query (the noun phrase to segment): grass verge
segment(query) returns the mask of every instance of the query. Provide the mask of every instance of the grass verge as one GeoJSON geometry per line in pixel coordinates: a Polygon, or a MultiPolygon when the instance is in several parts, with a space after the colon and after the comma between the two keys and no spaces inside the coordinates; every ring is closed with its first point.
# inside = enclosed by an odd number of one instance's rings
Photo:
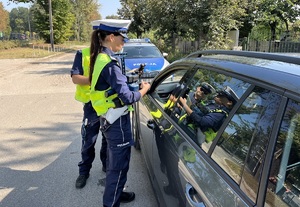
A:
{"type": "Polygon", "coordinates": [[[0,50],[0,59],[11,59],[30,58],[39,58],[48,56],[61,53],[63,52],[53,52],[46,50],[41,49],[23,48],[13,48],[11,49],[0,50]]]}

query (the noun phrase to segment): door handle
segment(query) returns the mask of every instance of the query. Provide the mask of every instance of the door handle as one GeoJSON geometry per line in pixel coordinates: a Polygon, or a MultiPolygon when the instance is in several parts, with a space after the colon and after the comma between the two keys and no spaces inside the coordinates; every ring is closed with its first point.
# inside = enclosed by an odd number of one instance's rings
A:
{"type": "Polygon", "coordinates": [[[154,121],[151,119],[147,121],[147,127],[153,130],[154,128],[154,121]]]}
{"type": "Polygon", "coordinates": [[[197,207],[205,207],[204,203],[202,202],[198,203],[194,201],[193,200],[191,196],[191,194],[195,194],[196,191],[195,190],[191,184],[189,183],[187,183],[186,186],[186,195],[187,199],[192,206],[197,207]]]}

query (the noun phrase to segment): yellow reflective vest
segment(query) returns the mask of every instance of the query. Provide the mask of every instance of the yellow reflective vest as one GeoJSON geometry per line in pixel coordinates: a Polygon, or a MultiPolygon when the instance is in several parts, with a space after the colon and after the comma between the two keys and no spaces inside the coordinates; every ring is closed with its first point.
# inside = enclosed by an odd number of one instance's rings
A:
{"type": "MultiPolygon", "coordinates": [[[[83,103],[88,103],[90,100],[90,86],[88,85],[81,85],[77,84],[76,86],[75,99],[83,103]]],[[[83,72],[83,76],[87,77],[89,76],[90,58],[90,48],[86,48],[82,50],[82,62],[83,72]]]]}
{"type": "MultiPolygon", "coordinates": [[[[217,131],[215,132],[212,128],[208,128],[208,130],[204,132],[203,132],[205,136],[205,142],[209,143],[210,142],[216,137],[217,133],[217,131]]],[[[208,111],[211,113],[215,112],[218,113],[225,113],[226,117],[228,117],[228,113],[225,111],[221,109],[215,109],[208,111]]],[[[196,130],[197,126],[193,123],[189,123],[188,126],[189,127],[193,130],[196,130]]],[[[180,117],[179,122],[180,124],[185,118],[186,120],[187,115],[188,114],[184,114],[184,115],[180,117]]]]}
{"type": "Polygon", "coordinates": [[[99,77],[103,69],[111,60],[110,56],[104,53],[99,53],[96,60],[93,73],[92,76],[91,89],[90,93],[90,97],[92,104],[93,108],[94,108],[98,116],[104,115],[108,110],[110,108],[115,108],[116,106],[112,100],[118,97],[117,93],[114,94],[108,97],[105,97],[105,92],[111,89],[111,87],[110,86],[107,90],[101,91],[94,90],[99,77]]]}

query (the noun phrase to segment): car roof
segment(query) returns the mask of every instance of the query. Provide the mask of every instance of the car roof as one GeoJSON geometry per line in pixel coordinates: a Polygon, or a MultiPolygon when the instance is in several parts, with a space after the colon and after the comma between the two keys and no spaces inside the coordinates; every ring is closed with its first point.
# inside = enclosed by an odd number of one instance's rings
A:
{"type": "Polygon", "coordinates": [[[208,65],[213,66],[220,69],[259,81],[263,83],[267,83],[278,87],[292,91],[299,94],[300,88],[300,58],[295,56],[291,56],[279,54],[258,52],[238,51],[223,51],[221,50],[217,51],[213,50],[211,51],[200,51],[193,53],[189,55],[180,61],[204,65],[208,65]]]}
{"type": "Polygon", "coordinates": [[[144,38],[142,39],[129,39],[125,42],[124,46],[155,46],[150,40],[149,38],[144,38]]]}
{"type": "Polygon", "coordinates": [[[129,43],[125,43],[124,46],[124,47],[129,46],[156,46],[152,43],[143,43],[145,42],[141,43],[137,42],[138,43],[132,42],[127,42],[129,43]]]}

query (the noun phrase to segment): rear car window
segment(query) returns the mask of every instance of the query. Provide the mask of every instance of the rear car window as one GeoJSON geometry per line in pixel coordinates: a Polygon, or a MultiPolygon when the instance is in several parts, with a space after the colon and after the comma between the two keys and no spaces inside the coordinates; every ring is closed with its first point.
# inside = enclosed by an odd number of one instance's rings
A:
{"type": "Polygon", "coordinates": [[[265,206],[300,206],[300,103],[290,100],[287,107],[280,129],[275,150],[274,152],[271,169],[269,176],[269,180],[268,185],[266,196],[265,206]]]}
{"type": "Polygon", "coordinates": [[[153,46],[124,46],[123,48],[123,52],[127,53],[126,58],[161,58],[162,56],[161,52],[159,51],[157,47],[153,46]]]}
{"type": "Polygon", "coordinates": [[[229,123],[218,141],[217,145],[212,154],[212,159],[239,185],[241,190],[251,198],[255,203],[258,191],[259,182],[266,150],[269,142],[273,124],[276,119],[277,112],[281,101],[281,96],[271,91],[259,87],[255,87],[248,97],[239,108],[229,123]]]}

